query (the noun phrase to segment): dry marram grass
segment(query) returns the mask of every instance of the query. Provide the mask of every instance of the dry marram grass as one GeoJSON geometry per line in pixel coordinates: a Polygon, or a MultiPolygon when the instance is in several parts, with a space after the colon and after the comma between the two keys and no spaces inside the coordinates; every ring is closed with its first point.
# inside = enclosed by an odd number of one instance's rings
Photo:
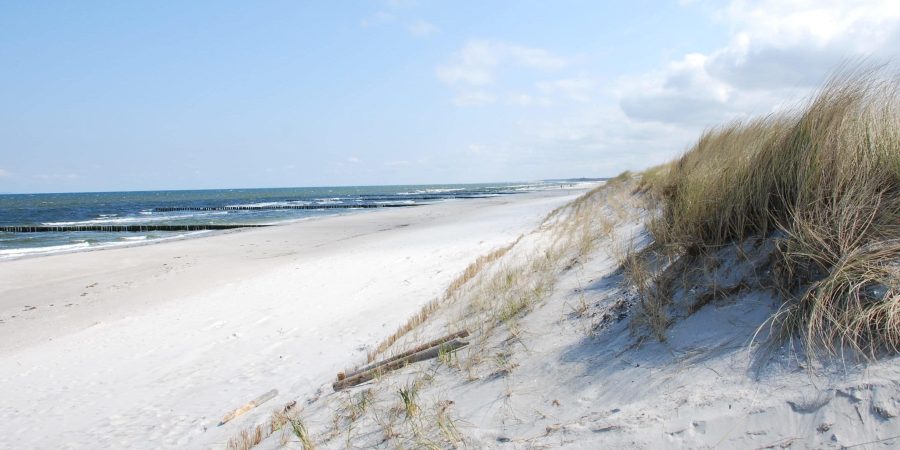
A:
{"type": "Polygon", "coordinates": [[[644,190],[659,203],[660,213],[647,224],[659,248],[671,254],[695,255],[755,236],[779,240],[775,254],[778,286],[786,302],[773,321],[783,338],[800,332],[811,354],[821,349],[832,353],[846,345],[873,356],[881,350],[897,351],[900,343],[900,191],[900,96],[898,78],[880,69],[852,69],[835,74],[812,101],[794,111],[721,126],[705,132],[693,148],[673,164],[644,175],[644,190]]]}

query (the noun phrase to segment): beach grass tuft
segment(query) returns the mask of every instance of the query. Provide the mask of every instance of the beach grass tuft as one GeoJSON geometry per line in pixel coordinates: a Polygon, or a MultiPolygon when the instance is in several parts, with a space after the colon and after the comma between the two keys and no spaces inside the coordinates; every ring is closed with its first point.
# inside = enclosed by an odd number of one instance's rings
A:
{"type": "Polygon", "coordinates": [[[314,450],[315,446],[308,430],[305,424],[301,418],[297,416],[289,418],[289,422],[291,426],[291,430],[294,435],[299,441],[303,450],[314,450]]]}
{"type": "Polygon", "coordinates": [[[773,320],[780,337],[802,334],[808,350],[835,353],[845,345],[872,356],[885,349],[896,352],[900,343],[900,88],[900,79],[883,68],[853,67],[836,72],[809,102],[789,111],[723,125],[706,131],[694,146],[675,162],[643,173],[641,189],[658,205],[659,213],[647,223],[657,247],[672,255],[699,255],[755,236],[777,240],[774,262],[777,285],[785,303],[773,320]]]}

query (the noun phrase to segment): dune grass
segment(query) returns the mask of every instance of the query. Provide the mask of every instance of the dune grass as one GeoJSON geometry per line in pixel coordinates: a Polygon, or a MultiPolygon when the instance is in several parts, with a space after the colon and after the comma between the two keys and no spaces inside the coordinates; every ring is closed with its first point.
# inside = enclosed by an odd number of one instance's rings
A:
{"type": "Polygon", "coordinates": [[[418,312],[409,319],[393,333],[383,340],[371,351],[367,355],[367,363],[371,363],[381,354],[390,348],[399,340],[415,328],[423,323],[446,302],[452,299],[459,292],[462,287],[482,271],[488,265],[501,258],[522,239],[521,234],[514,242],[494,250],[487,254],[480,256],[473,262],[467,266],[463,273],[453,280],[444,293],[442,297],[434,299],[422,306],[418,312]]]}
{"type": "MultiPolygon", "coordinates": [[[[226,450],[249,450],[256,446],[270,436],[283,429],[285,425],[290,423],[293,427],[294,422],[300,420],[297,412],[294,408],[296,403],[290,403],[282,409],[273,411],[268,420],[262,423],[240,431],[239,434],[229,440],[226,445],[226,450]]],[[[304,445],[304,449],[311,449],[314,447],[304,445]]],[[[282,439],[282,443],[287,442],[282,439]]]]}
{"type": "Polygon", "coordinates": [[[678,160],[644,174],[643,187],[661,210],[647,225],[658,247],[669,254],[699,255],[753,236],[778,239],[777,251],[773,255],[778,288],[786,303],[774,319],[781,337],[802,335],[809,349],[836,352],[846,344],[871,356],[885,349],[896,352],[900,343],[900,89],[898,78],[881,69],[856,69],[836,73],[810,102],[792,111],[728,124],[706,131],[695,145],[678,160]]]}

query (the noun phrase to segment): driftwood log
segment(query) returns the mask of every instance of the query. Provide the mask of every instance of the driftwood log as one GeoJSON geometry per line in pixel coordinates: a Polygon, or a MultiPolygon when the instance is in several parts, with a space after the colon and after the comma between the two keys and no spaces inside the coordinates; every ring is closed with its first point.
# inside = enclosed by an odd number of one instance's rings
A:
{"type": "Polygon", "coordinates": [[[434,358],[438,356],[441,352],[448,352],[456,350],[467,345],[468,342],[457,339],[453,339],[420,351],[401,358],[395,358],[390,361],[382,362],[367,370],[337,381],[332,384],[333,389],[337,391],[369,381],[382,374],[404,367],[409,364],[434,358]]]}
{"type": "Polygon", "coordinates": [[[368,364],[351,371],[342,372],[337,375],[337,380],[340,381],[370,370],[383,365],[402,359],[414,354],[440,345],[457,338],[464,338],[469,336],[468,330],[462,330],[417,346],[409,350],[380,361],[368,364]]]}
{"type": "Polygon", "coordinates": [[[246,404],[226,414],[219,423],[218,426],[222,426],[229,421],[234,419],[240,416],[273,398],[278,394],[278,390],[273,389],[252,400],[246,404]]]}

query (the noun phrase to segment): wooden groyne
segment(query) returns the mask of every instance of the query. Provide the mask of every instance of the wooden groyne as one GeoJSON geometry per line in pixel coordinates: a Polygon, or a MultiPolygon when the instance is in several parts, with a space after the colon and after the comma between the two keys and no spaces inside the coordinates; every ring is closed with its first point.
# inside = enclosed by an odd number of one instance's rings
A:
{"type": "Polygon", "coordinates": [[[309,210],[332,209],[361,209],[384,208],[394,208],[418,206],[413,204],[323,204],[319,205],[282,205],[260,206],[222,206],[200,207],[158,207],[151,210],[155,212],[203,211],[230,211],[263,210],[309,210]]]}
{"type": "Polygon", "coordinates": [[[265,224],[253,224],[249,225],[235,224],[192,224],[188,225],[83,225],[61,226],[0,226],[0,232],[25,233],[52,232],[76,232],[80,231],[91,232],[140,232],[163,231],[193,231],[216,230],[224,230],[242,228],[254,228],[272,226],[265,224]]]}

